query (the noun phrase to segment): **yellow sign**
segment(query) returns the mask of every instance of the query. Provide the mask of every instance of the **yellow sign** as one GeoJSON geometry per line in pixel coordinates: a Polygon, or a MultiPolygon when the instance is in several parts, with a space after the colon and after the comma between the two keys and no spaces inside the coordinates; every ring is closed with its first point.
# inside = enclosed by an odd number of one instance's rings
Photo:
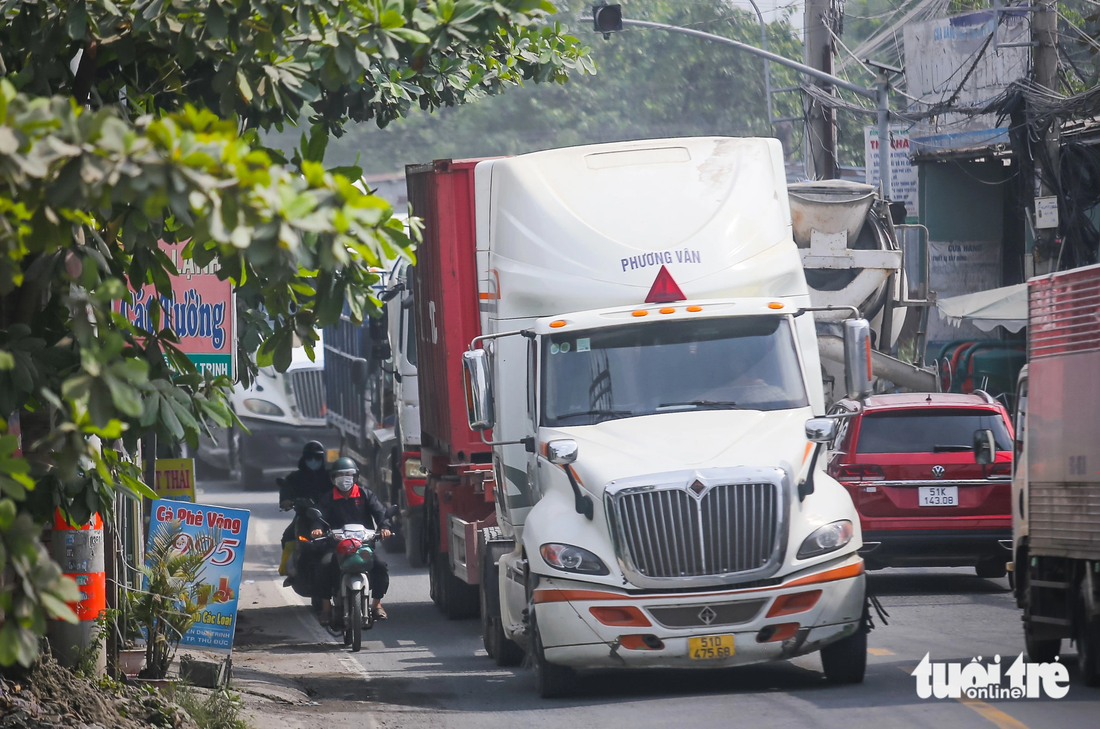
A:
{"type": "Polygon", "coordinates": [[[155,480],[154,489],[159,498],[195,503],[195,472],[194,459],[157,459],[155,466],[155,480]]]}

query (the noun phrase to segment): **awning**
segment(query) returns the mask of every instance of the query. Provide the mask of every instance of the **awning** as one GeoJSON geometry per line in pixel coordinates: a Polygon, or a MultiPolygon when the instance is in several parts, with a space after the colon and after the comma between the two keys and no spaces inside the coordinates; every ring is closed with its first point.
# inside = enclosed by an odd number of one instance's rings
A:
{"type": "Polygon", "coordinates": [[[937,306],[941,316],[957,327],[964,321],[972,324],[982,331],[990,331],[997,326],[1002,326],[1010,332],[1018,332],[1027,325],[1028,307],[1027,283],[937,300],[937,306]]]}

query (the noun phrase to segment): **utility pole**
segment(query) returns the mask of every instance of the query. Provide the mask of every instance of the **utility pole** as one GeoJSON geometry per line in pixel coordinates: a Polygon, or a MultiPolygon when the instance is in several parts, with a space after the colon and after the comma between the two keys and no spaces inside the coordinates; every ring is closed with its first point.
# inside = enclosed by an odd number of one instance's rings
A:
{"type": "MultiPolygon", "coordinates": [[[[811,102],[806,126],[807,154],[807,176],[811,179],[835,179],[838,175],[836,122],[834,109],[811,102]]],[[[832,0],[805,0],[804,31],[804,63],[829,75],[834,75],[835,44],[829,29],[834,27],[836,20],[831,12],[832,0]]],[[[833,94],[833,85],[820,79],[811,79],[810,82],[833,94]]]]}
{"type": "MultiPolygon", "coordinates": [[[[1057,0],[1039,0],[1032,17],[1031,29],[1033,48],[1033,71],[1035,84],[1055,94],[1058,89],[1058,53],[1057,49],[1058,33],[1057,0]]],[[[1035,160],[1034,197],[1057,197],[1060,186],[1060,119],[1054,118],[1048,128],[1040,130],[1039,144],[1045,153],[1045,161],[1035,160]]],[[[1033,253],[1035,274],[1049,273],[1057,269],[1060,246],[1057,242],[1058,228],[1035,229],[1036,241],[1033,253]]],[[[1034,203],[1031,210],[1032,220],[1036,220],[1034,203]]]]}

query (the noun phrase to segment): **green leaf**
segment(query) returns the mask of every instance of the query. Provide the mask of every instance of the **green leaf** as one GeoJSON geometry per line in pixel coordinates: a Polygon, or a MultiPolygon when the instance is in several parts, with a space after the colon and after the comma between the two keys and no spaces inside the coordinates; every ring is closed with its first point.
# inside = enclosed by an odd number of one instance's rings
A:
{"type": "Polygon", "coordinates": [[[66,29],[69,37],[75,40],[83,39],[86,33],[87,23],[87,14],[84,0],[75,0],[69,3],[69,11],[66,21],[66,29]]]}

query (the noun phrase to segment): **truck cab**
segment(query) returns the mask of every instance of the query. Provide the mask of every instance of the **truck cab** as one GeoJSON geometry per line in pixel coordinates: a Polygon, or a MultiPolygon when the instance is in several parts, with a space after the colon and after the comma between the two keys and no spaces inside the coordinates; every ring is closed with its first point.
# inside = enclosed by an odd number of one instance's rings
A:
{"type": "MultiPolygon", "coordinates": [[[[480,566],[486,646],[500,663],[515,661],[518,646],[532,655],[542,696],[567,694],[577,667],[718,667],[762,662],[821,650],[826,674],[835,681],[861,681],[866,660],[865,593],[859,519],[847,491],[823,470],[818,447],[833,440],[837,421],[826,418],[814,312],[791,222],[780,148],[776,140],[703,138],[634,142],[550,151],[472,164],[480,331],[464,356],[468,424],[491,452],[493,516],[483,522],[487,558],[480,566]]],[[[850,349],[869,383],[871,360],[867,322],[847,322],[850,349]]],[[[435,327],[440,290],[421,287],[420,324],[435,327]]],[[[422,351],[440,335],[421,332],[422,351]]]]}

